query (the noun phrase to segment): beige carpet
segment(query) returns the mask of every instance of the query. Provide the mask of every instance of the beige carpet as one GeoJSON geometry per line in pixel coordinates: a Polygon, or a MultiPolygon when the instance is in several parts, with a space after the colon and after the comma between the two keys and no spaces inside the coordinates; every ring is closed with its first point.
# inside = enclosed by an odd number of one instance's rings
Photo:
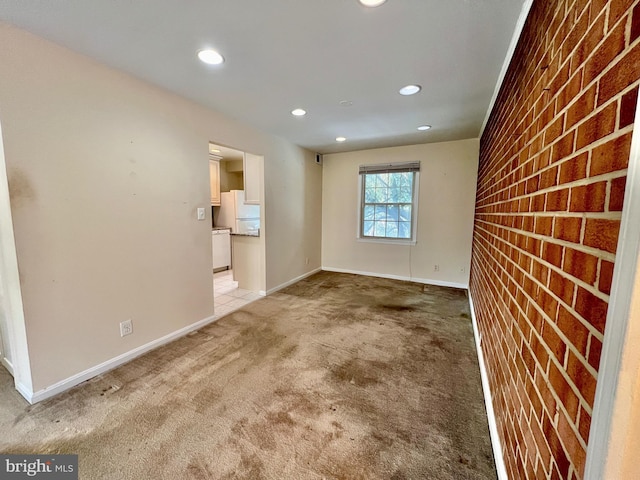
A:
{"type": "Polygon", "coordinates": [[[457,479],[496,479],[466,296],[464,291],[405,282],[323,272],[246,307],[193,334],[40,404],[29,407],[11,387],[11,379],[3,369],[0,375],[0,451],[4,453],[78,453],[81,479],[457,479]]]}

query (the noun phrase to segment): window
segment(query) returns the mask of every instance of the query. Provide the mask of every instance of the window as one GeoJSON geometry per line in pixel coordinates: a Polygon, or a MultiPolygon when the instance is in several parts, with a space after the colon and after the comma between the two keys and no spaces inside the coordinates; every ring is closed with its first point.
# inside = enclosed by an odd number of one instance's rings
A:
{"type": "Polygon", "coordinates": [[[420,165],[418,161],[408,163],[360,166],[361,207],[360,214],[360,238],[369,239],[388,239],[410,241],[415,241],[418,180],[420,165]]]}

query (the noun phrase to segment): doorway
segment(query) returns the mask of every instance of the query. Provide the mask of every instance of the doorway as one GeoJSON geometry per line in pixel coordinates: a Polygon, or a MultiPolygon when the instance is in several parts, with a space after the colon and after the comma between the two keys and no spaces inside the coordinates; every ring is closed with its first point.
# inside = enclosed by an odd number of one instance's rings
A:
{"type": "Polygon", "coordinates": [[[264,157],[210,141],[209,149],[212,226],[212,256],[214,260],[213,270],[214,314],[221,317],[264,295],[266,282],[265,267],[264,188],[263,165],[264,157]],[[228,268],[216,260],[227,257],[215,248],[225,248],[221,245],[222,229],[229,233],[230,263],[228,268]]]}

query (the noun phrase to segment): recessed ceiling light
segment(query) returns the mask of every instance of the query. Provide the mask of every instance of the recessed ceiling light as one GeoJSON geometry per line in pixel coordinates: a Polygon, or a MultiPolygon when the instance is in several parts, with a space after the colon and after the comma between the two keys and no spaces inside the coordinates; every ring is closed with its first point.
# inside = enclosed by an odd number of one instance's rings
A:
{"type": "Polygon", "coordinates": [[[387,1],[385,0],[359,0],[359,2],[363,5],[367,7],[376,7],[381,5],[387,1]]]}
{"type": "Polygon", "coordinates": [[[402,87],[399,91],[400,94],[406,96],[413,95],[419,92],[420,92],[422,87],[419,85],[409,85],[402,87]]]}
{"type": "Polygon", "coordinates": [[[425,131],[430,129],[432,128],[431,125],[422,125],[418,127],[417,126],[417,130],[421,131],[425,131]]]}
{"type": "Polygon", "coordinates": [[[307,112],[303,109],[299,108],[297,108],[291,111],[291,113],[292,115],[297,116],[302,116],[306,115],[307,112]]]}
{"type": "Polygon", "coordinates": [[[339,105],[345,107],[349,107],[353,105],[353,102],[348,100],[343,100],[339,102],[339,105]]]}
{"type": "Polygon", "coordinates": [[[209,49],[205,49],[198,52],[198,58],[204,63],[211,65],[218,65],[224,63],[224,58],[221,54],[214,50],[209,49]]]}
{"type": "Polygon", "coordinates": [[[346,140],[346,138],[341,136],[338,137],[337,136],[335,140],[338,142],[345,142],[346,140]]]}

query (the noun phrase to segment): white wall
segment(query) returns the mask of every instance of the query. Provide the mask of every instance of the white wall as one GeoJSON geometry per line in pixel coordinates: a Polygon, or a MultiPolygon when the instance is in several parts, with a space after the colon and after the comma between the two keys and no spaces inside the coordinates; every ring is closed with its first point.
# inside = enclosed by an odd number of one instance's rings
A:
{"type": "Polygon", "coordinates": [[[322,227],[322,264],[325,269],[341,270],[402,278],[428,283],[462,286],[468,286],[472,238],[479,146],[477,138],[461,141],[388,148],[324,155],[322,227]],[[358,165],[410,161],[421,160],[417,241],[415,246],[357,241],[359,200],[358,195],[358,165]],[[439,265],[439,271],[434,270],[435,265],[439,265]]]}
{"type": "Polygon", "coordinates": [[[267,259],[266,263],[267,293],[308,272],[321,268],[321,255],[322,183],[322,166],[315,164],[315,153],[304,151],[304,156],[294,155],[296,147],[283,143],[282,147],[284,155],[274,156],[264,163],[270,167],[265,171],[266,223],[267,259]],[[309,263],[304,263],[307,258],[309,263]]]}
{"type": "Polygon", "coordinates": [[[212,315],[212,294],[210,217],[200,223],[195,216],[196,207],[209,207],[208,144],[210,140],[265,156],[265,261],[268,267],[264,289],[268,289],[320,266],[320,203],[309,204],[307,195],[319,197],[322,177],[309,152],[280,139],[252,129],[205,108],[18,29],[0,23],[0,62],[3,72],[0,87],[0,108],[22,295],[33,391],[38,391],[212,315]],[[121,339],[118,327],[120,321],[133,318],[134,334],[121,339]]]}

